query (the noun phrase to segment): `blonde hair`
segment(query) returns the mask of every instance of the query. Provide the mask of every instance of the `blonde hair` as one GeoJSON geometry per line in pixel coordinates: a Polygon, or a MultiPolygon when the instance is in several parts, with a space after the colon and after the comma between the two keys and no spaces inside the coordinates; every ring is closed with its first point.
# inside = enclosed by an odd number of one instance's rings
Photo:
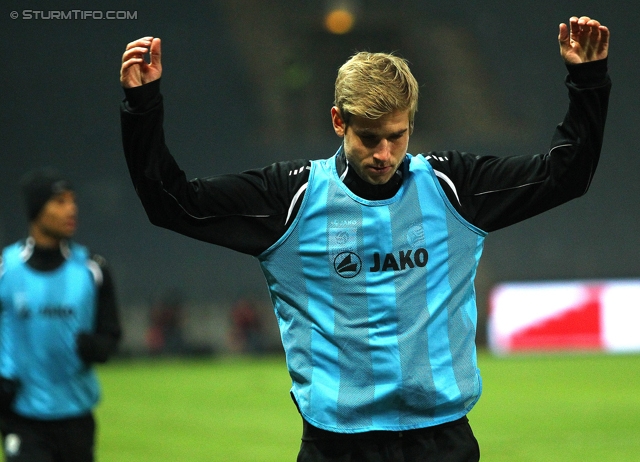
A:
{"type": "Polygon", "coordinates": [[[396,110],[409,110],[410,131],[413,130],[414,118],[418,102],[418,84],[411,72],[406,60],[392,54],[380,53],[358,52],[340,67],[335,84],[335,99],[334,104],[339,110],[342,118],[347,127],[351,115],[372,119],[377,119],[396,110]]]}

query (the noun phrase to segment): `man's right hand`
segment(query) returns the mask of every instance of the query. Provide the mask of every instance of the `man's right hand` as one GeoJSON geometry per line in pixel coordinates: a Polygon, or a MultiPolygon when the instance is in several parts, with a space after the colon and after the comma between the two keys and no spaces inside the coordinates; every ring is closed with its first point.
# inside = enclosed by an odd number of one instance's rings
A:
{"type": "Polygon", "coordinates": [[[144,37],[128,44],[122,58],[122,64],[120,74],[120,79],[121,85],[125,88],[130,88],[139,86],[151,82],[160,78],[162,73],[161,58],[161,39],[152,37],[144,37]],[[144,55],[150,53],[150,63],[145,62],[144,55]]]}
{"type": "Polygon", "coordinates": [[[558,40],[559,40],[560,50],[561,55],[567,64],[578,64],[607,58],[609,46],[610,32],[608,28],[601,25],[598,21],[585,16],[580,17],[572,16],[568,27],[565,23],[560,24],[558,40]]]}

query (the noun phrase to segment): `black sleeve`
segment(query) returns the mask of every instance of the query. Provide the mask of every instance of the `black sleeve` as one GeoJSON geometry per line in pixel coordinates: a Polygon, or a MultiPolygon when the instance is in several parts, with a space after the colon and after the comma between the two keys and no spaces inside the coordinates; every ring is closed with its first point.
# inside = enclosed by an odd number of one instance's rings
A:
{"type": "Polygon", "coordinates": [[[494,231],[531,217],[585,194],[589,187],[597,165],[601,150],[611,84],[607,71],[607,59],[578,65],[568,65],[569,75],[566,80],[569,96],[569,108],[563,121],[555,130],[549,151],[544,154],[503,157],[481,156],[456,151],[432,153],[426,155],[437,174],[448,198],[464,218],[484,231],[494,231]]]}
{"type": "Polygon", "coordinates": [[[212,243],[255,256],[265,250],[283,235],[295,214],[292,204],[308,179],[309,160],[279,162],[264,168],[247,171],[242,173],[213,176],[188,180],[167,148],[164,137],[162,96],[159,91],[159,80],[143,86],[125,90],[126,97],[121,106],[122,141],[127,164],[133,184],[150,221],[155,225],[172,230],[193,238],[212,243]]]}
{"type": "Polygon", "coordinates": [[[118,307],[112,275],[103,257],[95,255],[91,258],[97,263],[101,271],[101,280],[97,280],[97,307],[95,328],[94,332],[82,332],[78,334],[77,339],[78,354],[86,364],[99,363],[104,363],[116,352],[118,344],[122,336],[121,326],[118,311],[118,307]]]}

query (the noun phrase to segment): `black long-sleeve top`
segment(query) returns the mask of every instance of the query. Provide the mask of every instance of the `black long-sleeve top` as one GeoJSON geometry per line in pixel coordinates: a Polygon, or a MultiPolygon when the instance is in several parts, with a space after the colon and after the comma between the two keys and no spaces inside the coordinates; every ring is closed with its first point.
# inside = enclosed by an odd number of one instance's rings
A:
{"type": "MultiPolygon", "coordinates": [[[[293,220],[300,204],[309,175],[310,160],[305,159],[277,162],[269,166],[240,173],[210,176],[188,180],[170,153],[165,141],[163,125],[163,100],[160,91],[160,79],[145,85],[125,90],[126,97],[121,106],[122,137],[125,156],[133,184],[150,220],[154,224],[194,238],[257,256],[277,241],[285,232],[293,220]]],[[[423,154],[433,167],[450,202],[465,219],[482,230],[490,232],[524,220],[584,194],[589,187],[599,160],[611,85],[606,60],[567,66],[569,73],[566,80],[569,96],[569,108],[563,121],[555,128],[549,150],[543,154],[500,157],[452,151],[430,152],[423,154]]],[[[348,169],[344,153],[340,152],[336,158],[338,173],[347,172],[343,180],[353,193],[366,199],[384,199],[394,196],[402,182],[400,170],[386,185],[372,185],[359,178],[353,169],[348,169]]]]}

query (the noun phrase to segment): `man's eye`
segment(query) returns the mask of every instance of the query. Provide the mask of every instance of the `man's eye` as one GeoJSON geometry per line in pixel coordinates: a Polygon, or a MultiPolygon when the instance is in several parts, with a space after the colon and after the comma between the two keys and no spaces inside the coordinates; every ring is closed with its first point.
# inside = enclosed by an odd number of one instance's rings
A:
{"type": "Polygon", "coordinates": [[[364,143],[369,144],[377,144],[379,138],[374,135],[364,135],[359,137],[361,138],[361,139],[364,143]]]}

